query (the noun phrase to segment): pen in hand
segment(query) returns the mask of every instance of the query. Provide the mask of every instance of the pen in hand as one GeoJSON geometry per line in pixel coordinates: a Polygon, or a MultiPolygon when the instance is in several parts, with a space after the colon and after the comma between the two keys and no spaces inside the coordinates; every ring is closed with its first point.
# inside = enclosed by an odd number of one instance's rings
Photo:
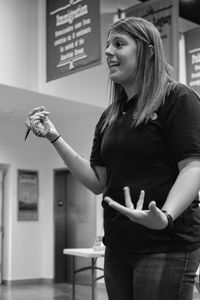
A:
{"type": "Polygon", "coordinates": [[[24,139],[25,142],[30,132],[30,128],[27,128],[26,131],[24,139]]]}

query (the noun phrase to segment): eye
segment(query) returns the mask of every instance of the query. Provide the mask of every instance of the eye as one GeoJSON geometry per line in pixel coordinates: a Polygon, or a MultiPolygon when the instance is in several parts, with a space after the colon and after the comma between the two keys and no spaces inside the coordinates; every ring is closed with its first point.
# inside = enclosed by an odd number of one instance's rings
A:
{"type": "Polygon", "coordinates": [[[121,48],[124,44],[122,41],[118,40],[116,41],[115,42],[115,47],[117,48],[121,48]]]}
{"type": "Polygon", "coordinates": [[[122,47],[127,44],[126,43],[124,40],[117,38],[116,38],[112,40],[107,42],[106,45],[106,51],[110,46],[111,44],[112,46],[113,47],[117,49],[123,48],[122,47]]]}
{"type": "Polygon", "coordinates": [[[106,43],[105,49],[107,49],[108,48],[110,44],[108,43],[106,43]]]}

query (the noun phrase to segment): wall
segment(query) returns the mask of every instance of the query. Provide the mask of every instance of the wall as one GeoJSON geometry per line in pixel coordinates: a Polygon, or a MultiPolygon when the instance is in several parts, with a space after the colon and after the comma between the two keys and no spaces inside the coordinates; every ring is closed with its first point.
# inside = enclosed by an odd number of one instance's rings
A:
{"type": "Polygon", "coordinates": [[[37,59],[38,55],[38,4],[38,0],[31,1],[23,0],[5,0],[7,1],[0,0],[0,34],[1,38],[0,57],[0,83],[33,90],[37,90],[37,83],[38,63],[37,59]]]}
{"type": "MultiPolygon", "coordinates": [[[[39,139],[31,134],[26,143],[23,142],[21,133],[24,132],[24,123],[0,121],[0,133],[2,144],[0,151],[1,163],[11,165],[6,173],[5,182],[4,220],[5,225],[3,279],[7,281],[40,278],[53,278],[53,250],[54,246],[53,229],[53,169],[65,166],[61,159],[58,157],[54,148],[47,140],[39,139]],[[39,170],[39,220],[34,222],[30,221],[23,222],[17,220],[17,169],[39,170]]],[[[75,120],[57,125],[63,129],[63,137],[69,140],[70,144],[79,152],[83,155],[88,158],[91,146],[94,126],[99,116],[94,116],[80,120],[75,120]],[[87,132],[87,135],[80,135],[80,132],[87,132]]]]}
{"type": "Polygon", "coordinates": [[[40,222],[17,222],[17,169],[32,169],[41,171],[42,162],[42,158],[34,155],[34,149],[29,147],[24,148],[24,144],[22,140],[21,134],[24,130],[24,125],[19,123],[1,121],[0,124],[0,134],[2,141],[2,145],[0,153],[1,161],[2,163],[10,165],[5,178],[5,188],[4,211],[4,222],[5,227],[4,244],[3,279],[8,280],[15,279],[16,277],[23,278],[29,269],[30,277],[37,275],[39,266],[36,262],[39,256],[40,244],[38,242],[40,238],[40,222]],[[31,261],[31,264],[27,263],[31,261]],[[32,159],[30,160],[31,155],[32,159]]]}
{"type": "MultiPolygon", "coordinates": [[[[42,227],[43,218],[44,218],[49,227],[50,232],[52,232],[51,214],[52,215],[51,203],[47,206],[46,211],[42,210],[42,203],[45,197],[45,188],[47,179],[45,177],[45,158],[44,145],[37,140],[30,139],[28,143],[24,144],[21,133],[24,132],[24,125],[23,123],[0,121],[0,135],[2,140],[2,144],[0,156],[2,163],[10,165],[5,178],[4,220],[5,220],[4,250],[3,273],[3,279],[8,281],[12,280],[32,278],[39,278],[43,277],[41,268],[43,260],[47,258],[52,260],[51,256],[52,248],[52,237],[46,240],[46,242],[49,247],[48,256],[41,256],[42,250],[42,244],[41,242],[46,235],[44,233],[42,227]],[[28,221],[24,222],[17,220],[17,169],[22,169],[39,170],[39,221],[35,222],[28,221]]],[[[47,276],[50,277],[52,272],[47,276]]],[[[52,264],[50,264],[51,268],[52,270],[52,264]]]]}

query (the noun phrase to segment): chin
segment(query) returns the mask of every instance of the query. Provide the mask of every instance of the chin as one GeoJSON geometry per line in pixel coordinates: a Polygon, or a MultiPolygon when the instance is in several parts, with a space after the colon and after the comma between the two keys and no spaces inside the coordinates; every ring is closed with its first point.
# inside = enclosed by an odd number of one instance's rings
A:
{"type": "Polygon", "coordinates": [[[119,77],[119,76],[112,74],[114,75],[110,74],[110,80],[111,80],[116,83],[121,84],[122,82],[119,77]]]}

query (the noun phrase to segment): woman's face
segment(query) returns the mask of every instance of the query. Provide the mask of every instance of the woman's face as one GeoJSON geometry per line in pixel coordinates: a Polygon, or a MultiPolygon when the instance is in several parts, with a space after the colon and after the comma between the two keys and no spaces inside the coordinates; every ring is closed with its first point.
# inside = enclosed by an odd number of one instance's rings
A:
{"type": "Polygon", "coordinates": [[[119,84],[125,87],[125,86],[130,85],[135,83],[134,81],[137,68],[137,45],[134,39],[127,35],[116,32],[111,31],[109,35],[107,40],[107,44],[105,53],[107,57],[107,62],[110,72],[110,79],[119,84]]]}

